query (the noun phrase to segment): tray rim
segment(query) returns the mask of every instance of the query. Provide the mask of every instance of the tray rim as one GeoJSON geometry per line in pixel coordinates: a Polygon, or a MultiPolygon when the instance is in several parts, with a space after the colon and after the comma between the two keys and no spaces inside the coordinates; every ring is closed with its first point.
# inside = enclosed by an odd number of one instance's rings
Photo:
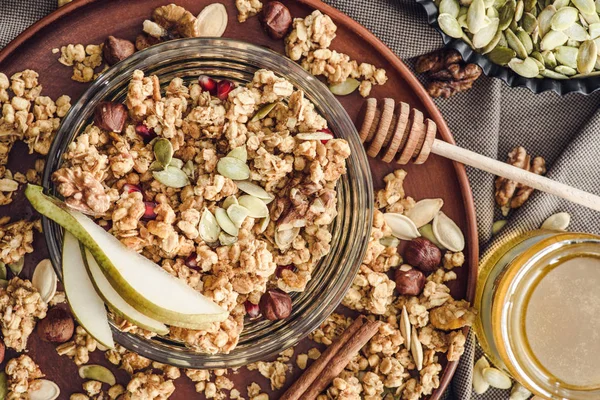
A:
{"type": "MultiPolygon", "coordinates": [[[[329,15],[338,25],[342,25],[347,29],[372,45],[373,49],[397,70],[422,103],[426,111],[437,125],[439,136],[445,141],[451,144],[456,144],[448,126],[440,111],[417,78],[402,60],[384,43],[365,27],[339,10],[319,0],[294,0],[300,3],[329,15]]],[[[477,279],[479,258],[479,244],[475,210],[473,196],[464,165],[453,161],[454,171],[460,187],[460,193],[464,204],[466,224],[466,241],[469,253],[468,264],[468,274],[466,294],[466,300],[472,303],[475,293],[477,279]]],[[[22,32],[0,51],[0,64],[42,30],[58,20],[66,17],[84,7],[103,0],[73,0],[72,2],[60,7],[35,23],[22,32]]],[[[428,399],[432,400],[439,400],[447,388],[458,366],[459,361],[447,362],[438,387],[428,399]]],[[[465,327],[464,334],[468,333],[469,329],[465,327]]]]}

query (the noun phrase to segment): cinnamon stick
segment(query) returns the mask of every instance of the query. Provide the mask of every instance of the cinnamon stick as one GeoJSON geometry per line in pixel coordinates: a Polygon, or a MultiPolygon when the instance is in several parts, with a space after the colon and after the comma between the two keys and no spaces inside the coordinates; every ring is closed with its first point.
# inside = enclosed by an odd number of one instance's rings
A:
{"type": "Polygon", "coordinates": [[[380,322],[371,322],[361,315],[342,333],[283,395],[279,400],[307,400],[316,398],[317,395],[328,386],[331,382],[348,364],[358,352],[375,334],[379,330],[380,322]]]}

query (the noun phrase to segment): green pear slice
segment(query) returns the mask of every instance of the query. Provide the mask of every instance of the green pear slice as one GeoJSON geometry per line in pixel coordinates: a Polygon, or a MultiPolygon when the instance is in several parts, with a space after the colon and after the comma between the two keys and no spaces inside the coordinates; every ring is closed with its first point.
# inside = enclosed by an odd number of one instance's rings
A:
{"type": "Polygon", "coordinates": [[[69,232],[65,232],[63,242],[62,262],[63,276],[63,283],[66,296],[73,314],[86,331],[99,342],[106,347],[111,348],[115,347],[104,303],[95,290],[86,270],[80,249],[78,240],[69,232]]]}
{"type": "Polygon", "coordinates": [[[80,212],[68,208],[64,203],[43,194],[41,186],[28,185],[24,193],[32,205],[38,212],[56,222],[76,237],[90,252],[96,260],[106,278],[118,294],[129,304],[141,313],[168,325],[191,329],[206,329],[207,323],[224,321],[228,316],[228,312],[177,278],[171,275],[153,262],[125,246],[117,239],[80,212]]]}
{"type": "Polygon", "coordinates": [[[163,335],[169,332],[168,327],[162,323],[144,315],[127,303],[113,288],[102,272],[100,267],[90,252],[82,246],[80,246],[82,251],[84,251],[84,262],[93,284],[97,292],[104,301],[116,314],[141,328],[163,335]]]}

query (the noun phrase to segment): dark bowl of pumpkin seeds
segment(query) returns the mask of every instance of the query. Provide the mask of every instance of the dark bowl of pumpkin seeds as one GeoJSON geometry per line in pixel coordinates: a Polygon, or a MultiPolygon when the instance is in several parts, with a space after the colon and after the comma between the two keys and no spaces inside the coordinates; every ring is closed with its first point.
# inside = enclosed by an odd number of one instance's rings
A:
{"type": "Polygon", "coordinates": [[[429,23],[439,31],[445,44],[459,51],[466,62],[478,64],[486,75],[501,79],[509,85],[526,87],[536,93],[552,91],[562,94],[575,92],[588,94],[600,88],[600,0],[415,0],[426,9],[429,23]]]}

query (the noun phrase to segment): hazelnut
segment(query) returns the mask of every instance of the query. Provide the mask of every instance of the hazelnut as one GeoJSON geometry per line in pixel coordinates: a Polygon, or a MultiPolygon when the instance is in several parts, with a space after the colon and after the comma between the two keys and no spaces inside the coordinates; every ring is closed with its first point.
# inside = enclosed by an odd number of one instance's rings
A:
{"type": "Polygon", "coordinates": [[[404,252],[404,260],[409,264],[417,268],[425,273],[430,273],[436,270],[440,266],[442,254],[439,248],[429,240],[421,237],[411,240],[408,244],[404,252]]]}
{"type": "Polygon", "coordinates": [[[259,306],[263,316],[269,320],[273,321],[286,318],[291,314],[292,306],[292,302],[290,296],[286,293],[278,289],[268,289],[262,296],[259,303],[259,306]]]}
{"type": "Polygon", "coordinates": [[[120,133],[123,129],[127,118],[127,109],[123,104],[115,102],[101,102],[96,107],[94,117],[94,121],[95,125],[102,129],[109,131],[120,133]]]}
{"type": "Polygon", "coordinates": [[[271,1],[264,6],[260,19],[260,21],[264,29],[272,39],[281,39],[287,34],[290,29],[292,23],[292,19],[290,11],[285,5],[278,1],[271,1]]]}
{"type": "Polygon", "coordinates": [[[152,46],[160,42],[160,40],[149,35],[145,34],[139,34],[136,38],[135,44],[135,48],[140,51],[152,46]]]}
{"type": "Polygon", "coordinates": [[[45,341],[56,343],[64,343],[72,338],[74,331],[74,322],[70,313],[66,310],[60,307],[54,307],[48,311],[46,317],[38,323],[37,331],[39,336],[45,341]]]}
{"type": "Polygon", "coordinates": [[[123,60],[132,55],[135,51],[135,45],[131,41],[124,39],[117,38],[113,36],[108,36],[104,43],[103,51],[103,55],[104,59],[109,65],[113,65],[123,60]]]}
{"type": "Polygon", "coordinates": [[[419,296],[423,290],[426,282],[426,276],[420,271],[405,264],[396,270],[395,274],[396,290],[402,295],[419,296]]]}

